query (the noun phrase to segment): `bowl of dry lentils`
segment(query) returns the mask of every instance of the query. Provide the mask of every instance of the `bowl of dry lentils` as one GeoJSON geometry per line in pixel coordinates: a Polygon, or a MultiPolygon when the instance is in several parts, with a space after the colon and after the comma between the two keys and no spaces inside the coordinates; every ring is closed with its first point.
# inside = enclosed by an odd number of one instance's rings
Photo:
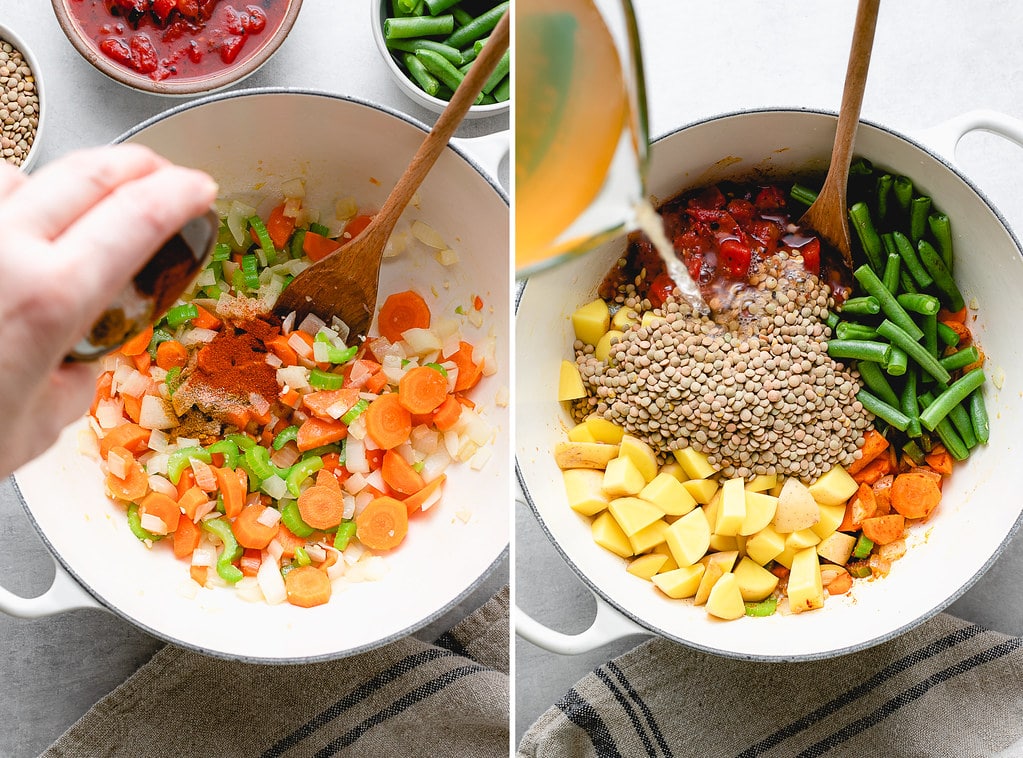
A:
{"type": "Polygon", "coordinates": [[[43,121],[43,101],[37,61],[21,38],[8,27],[0,24],[0,154],[6,162],[27,171],[38,155],[37,144],[43,121]]]}

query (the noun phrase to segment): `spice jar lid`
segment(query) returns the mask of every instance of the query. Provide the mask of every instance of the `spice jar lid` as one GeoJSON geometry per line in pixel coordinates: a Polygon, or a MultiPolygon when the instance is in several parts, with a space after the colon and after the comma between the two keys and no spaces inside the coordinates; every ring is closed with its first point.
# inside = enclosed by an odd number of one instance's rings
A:
{"type": "Polygon", "coordinates": [[[10,27],[0,24],[0,158],[26,172],[35,161],[39,153],[40,136],[43,130],[46,102],[43,90],[41,72],[38,60],[23,39],[10,27]]]}

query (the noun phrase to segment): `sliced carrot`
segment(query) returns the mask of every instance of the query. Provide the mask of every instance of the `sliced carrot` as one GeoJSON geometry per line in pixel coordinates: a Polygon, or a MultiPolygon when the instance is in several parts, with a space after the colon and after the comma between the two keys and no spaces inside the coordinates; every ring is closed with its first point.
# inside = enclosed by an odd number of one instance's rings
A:
{"type": "Polygon", "coordinates": [[[477,363],[472,360],[473,346],[468,342],[460,341],[458,350],[445,357],[445,360],[454,362],[458,368],[454,389],[457,392],[464,392],[475,386],[479,381],[482,375],[482,363],[477,363]]]}
{"type": "Polygon", "coordinates": [[[864,535],[876,544],[885,545],[900,539],[903,535],[905,527],[905,517],[898,513],[864,519],[862,523],[862,530],[864,535]]]}
{"type": "Polygon", "coordinates": [[[209,495],[198,486],[193,485],[185,491],[185,493],[178,498],[178,505],[180,510],[187,519],[194,521],[199,507],[211,501],[209,495]]]}
{"type": "Polygon", "coordinates": [[[373,215],[362,214],[354,217],[348,221],[343,231],[343,236],[346,242],[351,240],[358,236],[369,224],[373,220],[373,215]]]}
{"type": "Polygon", "coordinates": [[[228,468],[212,467],[221,494],[223,499],[225,514],[228,518],[235,518],[241,513],[245,505],[248,486],[248,478],[246,472],[242,469],[233,470],[228,468]]]}
{"type": "Polygon", "coordinates": [[[332,473],[336,473],[340,466],[340,455],[337,453],[327,453],[321,457],[323,464],[323,470],[332,473]]]}
{"type": "Polygon", "coordinates": [[[303,252],[314,262],[326,257],[339,249],[341,245],[337,241],[311,231],[306,231],[303,241],[303,252]]]}
{"type": "Polygon", "coordinates": [[[148,375],[152,364],[152,356],[145,350],[130,357],[132,361],[138,371],[143,374],[148,375]]]}
{"type": "MultiPolygon", "coordinates": [[[[272,242],[277,249],[281,249],[285,247],[295,228],[296,224],[295,218],[284,214],[285,206],[283,203],[273,209],[265,221],[265,226],[272,242]]],[[[253,229],[251,235],[254,242],[259,245],[259,240],[253,229]]]]}
{"type": "Polygon", "coordinates": [[[891,512],[891,487],[894,481],[895,475],[889,474],[882,477],[871,486],[874,494],[877,507],[875,513],[876,516],[886,515],[891,512]]]}
{"type": "Polygon", "coordinates": [[[124,406],[124,413],[130,418],[132,422],[137,423],[140,421],[142,397],[135,397],[127,394],[121,396],[124,406]]]}
{"type": "Polygon", "coordinates": [[[173,552],[176,558],[185,558],[191,556],[200,541],[201,535],[201,529],[189,518],[184,518],[179,520],[176,530],[173,533],[173,552]]]}
{"type": "Polygon", "coordinates": [[[168,533],[173,532],[178,528],[181,514],[177,501],[160,492],[150,492],[139,504],[139,512],[143,515],[153,515],[161,519],[166,526],[168,533]]]}
{"type": "Polygon", "coordinates": [[[289,388],[285,390],[283,388],[279,396],[279,401],[286,406],[293,409],[297,408],[301,400],[300,394],[294,389],[289,387],[289,388]]]}
{"type": "Polygon", "coordinates": [[[223,411],[224,420],[230,425],[236,428],[240,431],[244,431],[253,417],[252,409],[241,405],[235,405],[223,411]]]}
{"type": "Polygon", "coordinates": [[[124,343],[119,351],[126,356],[134,356],[146,351],[153,336],[153,328],[151,325],[124,343]]]}
{"type": "Polygon", "coordinates": [[[910,519],[918,519],[927,517],[939,504],[941,497],[941,492],[934,478],[923,472],[904,473],[896,477],[892,486],[892,508],[898,513],[910,519]]]}
{"type": "Polygon", "coordinates": [[[857,483],[871,485],[877,481],[883,476],[890,473],[894,470],[893,464],[888,456],[880,455],[856,473],[851,476],[857,483]]]}
{"type": "Polygon", "coordinates": [[[244,576],[253,577],[257,575],[262,559],[261,550],[249,548],[245,548],[238,564],[241,571],[244,576]]]}
{"type": "Polygon", "coordinates": [[[406,461],[404,457],[392,449],[387,451],[384,455],[382,463],[381,472],[385,483],[393,490],[407,496],[416,493],[424,487],[425,483],[421,475],[406,461]]]}
{"type": "Polygon", "coordinates": [[[299,451],[303,452],[318,447],[340,441],[346,437],[348,432],[347,426],[342,421],[325,421],[315,417],[311,417],[299,426],[298,435],[296,440],[299,451]]]}
{"type": "Polygon", "coordinates": [[[157,366],[165,370],[169,370],[174,367],[184,367],[188,360],[188,351],[183,344],[176,340],[167,340],[157,345],[156,358],[157,366]]]}
{"type": "Polygon", "coordinates": [[[258,520],[267,508],[260,502],[245,506],[231,524],[232,531],[240,545],[245,548],[260,550],[266,548],[278,534],[280,527],[279,521],[272,526],[267,526],[258,520]]]}
{"type": "Polygon", "coordinates": [[[942,445],[936,445],[929,454],[925,455],[925,460],[931,468],[944,476],[950,476],[953,469],[953,461],[952,457],[942,445]]]}
{"type": "Polygon", "coordinates": [[[100,400],[110,399],[112,395],[111,391],[112,387],[113,375],[113,371],[104,371],[97,377],[94,398],[89,412],[95,416],[100,400]]]}
{"type": "Polygon", "coordinates": [[[356,535],[363,544],[372,549],[381,550],[389,550],[398,546],[404,539],[408,530],[408,513],[406,505],[401,501],[388,496],[380,496],[371,501],[356,517],[356,535]]]}
{"type": "Polygon", "coordinates": [[[462,406],[454,397],[449,395],[434,413],[432,419],[433,424],[439,431],[446,431],[451,429],[456,425],[460,418],[462,406]]]}
{"type": "Polygon", "coordinates": [[[412,290],[390,294],[380,308],[378,322],[381,335],[391,342],[398,342],[406,330],[413,328],[429,328],[431,321],[431,313],[429,307],[423,298],[412,290]]]}
{"type": "Polygon", "coordinates": [[[446,377],[437,369],[426,366],[420,366],[408,370],[401,378],[399,384],[398,397],[401,404],[411,413],[422,414],[431,413],[441,405],[448,395],[447,390],[448,385],[446,377]]]}
{"type": "Polygon", "coordinates": [[[871,486],[864,483],[850,499],[846,506],[846,511],[842,522],[837,531],[850,532],[858,531],[864,519],[873,517],[877,509],[877,504],[871,486]]]}
{"type": "Polygon", "coordinates": [[[149,482],[147,473],[141,464],[136,461],[127,449],[115,447],[113,451],[121,451],[130,461],[127,468],[127,473],[124,478],[118,477],[112,471],[106,475],[106,488],[111,495],[124,501],[135,502],[146,496],[149,491],[149,482]]]}
{"type": "Polygon", "coordinates": [[[953,312],[943,308],[939,310],[938,317],[938,321],[952,321],[960,323],[965,323],[967,315],[967,309],[965,306],[958,311],[953,312]]]}
{"type": "Polygon", "coordinates": [[[844,594],[850,590],[853,582],[852,577],[847,571],[840,574],[826,586],[828,593],[833,596],[844,594]]]}
{"type": "Polygon", "coordinates": [[[312,566],[300,566],[289,571],[285,578],[285,586],[288,600],[291,604],[302,607],[313,607],[327,603],[331,595],[331,582],[325,571],[312,566]]]}
{"type": "Polygon", "coordinates": [[[857,460],[846,468],[847,472],[851,475],[858,473],[882,454],[889,446],[887,439],[881,434],[873,429],[869,429],[864,437],[864,441],[860,449],[862,456],[857,460]]]}
{"type": "Polygon", "coordinates": [[[365,413],[367,433],[378,446],[383,449],[391,449],[407,441],[411,432],[411,417],[409,412],[400,402],[396,393],[390,393],[380,396],[371,402],[365,413]]]}
{"type": "Polygon", "coordinates": [[[193,469],[190,466],[185,468],[182,472],[177,485],[178,495],[179,502],[191,488],[197,486],[193,469]]]}
{"type": "Polygon", "coordinates": [[[340,490],[325,486],[315,485],[303,491],[298,500],[299,512],[304,522],[315,529],[329,529],[338,525],[343,518],[344,504],[340,490]]]}
{"type": "Polygon", "coordinates": [[[195,327],[213,330],[219,329],[222,325],[222,321],[208,310],[200,305],[195,304],[197,309],[197,316],[192,319],[191,323],[195,327]]]}
{"type": "Polygon", "coordinates": [[[446,481],[446,474],[440,474],[439,476],[428,483],[417,492],[404,499],[404,503],[408,514],[410,515],[422,508],[423,506],[446,481]]]}
{"type": "Polygon", "coordinates": [[[356,404],[359,399],[359,388],[350,387],[336,390],[322,390],[306,394],[302,398],[302,406],[311,414],[327,421],[333,422],[356,404]],[[342,412],[333,416],[327,412],[336,405],[342,412]]]}
{"type": "Polygon", "coordinates": [[[387,375],[380,371],[370,375],[370,376],[366,381],[364,387],[367,392],[372,393],[379,393],[386,387],[388,380],[387,375]]]}
{"type": "Polygon", "coordinates": [[[315,482],[315,486],[325,487],[334,491],[341,496],[341,487],[336,476],[333,472],[337,465],[336,463],[329,468],[325,460],[324,467],[317,472],[315,482]]]}
{"type": "Polygon", "coordinates": [[[205,586],[207,578],[207,566],[200,566],[192,565],[190,568],[190,578],[201,586],[205,586]]]}
{"type": "Polygon", "coordinates": [[[277,535],[277,542],[281,545],[283,557],[291,559],[295,556],[295,552],[297,548],[303,548],[307,543],[306,539],[297,536],[288,529],[284,524],[281,524],[277,535]]]}
{"type": "Polygon", "coordinates": [[[270,352],[282,361],[285,366],[292,366],[298,364],[298,355],[294,349],[288,342],[289,337],[284,335],[277,335],[264,343],[270,352]]]}
{"type": "Polygon", "coordinates": [[[99,442],[101,456],[105,459],[111,448],[118,446],[123,447],[135,454],[141,454],[147,450],[151,432],[134,423],[126,423],[105,431],[103,438],[99,442]]]}

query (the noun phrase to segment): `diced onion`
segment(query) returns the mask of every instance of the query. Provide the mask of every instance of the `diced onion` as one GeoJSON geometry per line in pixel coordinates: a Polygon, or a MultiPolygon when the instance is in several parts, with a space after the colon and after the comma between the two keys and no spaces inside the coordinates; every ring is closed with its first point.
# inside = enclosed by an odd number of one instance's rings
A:
{"type": "Polygon", "coordinates": [[[286,366],[277,370],[277,381],[280,386],[288,386],[296,390],[301,390],[309,388],[309,370],[302,366],[286,366]]]}
{"type": "Polygon", "coordinates": [[[493,439],[496,430],[482,417],[477,414],[471,412],[462,416],[468,418],[468,423],[466,424],[465,433],[472,442],[479,446],[486,445],[493,439]]]}
{"type": "Polygon", "coordinates": [[[278,450],[274,450],[270,457],[270,460],[272,464],[280,468],[288,468],[296,462],[300,456],[300,452],[294,442],[290,442],[278,450]]]}
{"type": "Polygon", "coordinates": [[[482,469],[490,459],[492,455],[492,448],[488,447],[480,447],[475,453],[469,461],[470,468],[476,471],[478,471],[482,469]]]}
{"type": "Polygon", "coordinates": [[[271,406],[269,402],[261,395],[255,392],[250,392],[249,399],[250,403],[258,416],[264,416],[270,410],[271,406]]]}
{"type": "Polygon", "coordinates": [[[335,214],[338,220],[347,220],[353,218],[359,211],[358,205],[354,198],[350,196],[346,196],[338,199],[335,204],[335,214]]]}
{"type": "Polygon", "coordinates": [[[343,493],[343,510],[342,519],[351,520],[355,514],[355,499],[353,495],[348,493],[343,493]]]}
{"type": "Polygon", "coordinates": [[[196,458],[190,458],[190,464],[195,477],[196,485],[200,487],[203,491],[210,492],[217,490],[217,482],[216,477],[211,468],[208,464],[201,460],[196,458]]]}
{"type": "Polygon", "coordinates": [[[158,452],[167,452],[169,445],[169,437],[164,431],[157,429],[152,429],[150,435],[148,445],[149,449],[158,452]]]}
{"type": "Polygon", "coordinates": [[[297,218],[300,214],[302,210],[302,198],[286,198],[283,209],[282,214],[283,215],[289,218],[297,218]]]}
{"type": "Polygon", "coordinates": [[[372,370],[365,364],[361,362],[357,362],[352,365],[349,375],[350,384],[356,387],[362,387],[369,379],[372,375],[372,370]]]}
{"type": "MultiPolygon", "coordinates": [[[[270,508],[268,507],[263,510],[257,518],[256,521],[262,525],[271,528],[279,522],[281,515],[279,511],[274,508],[270,508]]],[[[279,499],[280,496],[273,496],[279,499]]]]}
{"type": "Polygon", "coordinates": [[[441,250],[447,247],[441,235],[434,228],[419,220],[414,220],[411,225],[411,232],[415,238],[430,247],[441,250]]]}
{"type": "MultiPolygon", "coordinates": [[[[287,493],[287,485],[284,479],[276,474],[272,474],[261,482],[260,487],[266,494],[275,499],[279,499],[287,493]]],[[[267,512],[277,512],[272,509],[267,509],[263,513],[264,516],[267,512]]],[[[266,525],[271,526],[277,521],[274,518],[274,522],[266,525]]]]}
{"type": "Polygon", "coordinates": [[[257,212],[255,208],[238,200],[234,200],[229,208],[226,223],[237,245],[240,246],[246,245],[247,239],[248,225],[247,220],[257,212]]]}
{"type": "Polygon", "coordinates": [[[338,553],[338,559],[334,563],[327,567],[326,571],[328,578],[332,581],[341,577],[345,572],[346,566],[345,562],[341,559],[340,552],[332,549],[329,550],[338,553]]]}
{"type": "Polygon", "coordinates": [[[266,552],[278,563],[283,555],[283,547],[279,541],[275,537],[269,544],[266,549],[266,552]]]}
{"type": "Polygon", "coordinates": [[[284,602],[287,596],[284,580],[280,573],[279,558],[272,555],[268,549],[264,554],[256,575],[256,580],[264,598],[268,604],[274,605],[284,602]]]}
{"type": "MultiPolygon", "coordinates": [[[[349,493],[354,495],[362,491],[366,485],[366,477],[360,472],[352,472],[342,485],[343,489],[349,493]]],[[[346,467],[350,466],[350,450],[348,451],[349,461],[346,467]]]]}
{"type": "Polygon", "coordinates": [[[362,562],[363,570],[363,575],[367,581],[378,581],[384,578],[389,570],[387,562],[380,556],[369,556],[362,562]]]}
{"type": "Polygon", "coordinates": [[[193,327],[185,332],[181,337],[180,341],[185,347],[189,347],[210,342],[217,336],[218,332],[214,330],[198,327],[193,327]]]}
{"type": "Polygon", "coordinates": [[[283,197],[287,199],[298,199],[306,197],[306,190],[304,180],[298,177],[286,181],[281,184],[281,192],[283,197]]]}
{"type": "Polygon", "coordinates": [[[270,366],[275,369],[281,368],[284,365],[282,360],[278,356],[273,353],[267,352],[265,358],[265,362],[270,366]]]}
{"type": "Polygon", "coordinates": [[[234,585],[234,587],[238,597],[243,601],[256,603],[264,600],[264,596],[257,578],[245,576],[234,585]]]}
{"type": "Polygon", "coordinates": [[[216,502],[210,500],[205,503],[201,504],[196,507],[194,521],[197,522],[213,512],[216,507],[216,502]]]}
{"type": "Polygon", "coordinates": [[[326,560],[327,556],[326,550],[323,546],[316,544],[310,544],[305,547],[308,556],[309,556],[312,561],[318,563],[326,560]]]}
{"type": "Polygon", "coordinates": [[[450,464],[452,459],[445,449],[441,448],[434,453],[427,456],[423,461],[423,465],[420,473],[426,483],[432,481],[442,474],[450,464]]]}
{"type": "MultiPolygon", "coordinates": [[[[451,266],[459,262],[459,257],[456,251],[450,248],[446,248],[437,252],[436,258],[439,263],[444,266],[451,266]]],[[[469,316],[471,322],[473,315],[477,313],[476,311],[472,311],[469,316]]]]}
{"type": "Polygon", "coordinates": [[[439,487],[434,489],[421,505],[421,510],[427,510],[439,501],[442,496],[442,488],[439,487]]]}
{"type": "Polygon", "coordinates": [[[161,474],[150,474],[148,478],[150,489],[154,491],[176,500],[178,499],[178,494],[176,486],[161,474]]]}
{"type": "Polygon", "coordinates": [[[510,391],[507,386],[501,385],[495,394],[494,401],[495,405],[499,407],[507,407],[510,402],[510,391]]]}
{"type": "Polygon", "coordinates": [[[122,395],[127,395],[136,398],[140,398],[150,387],[153,380],[137,371],[132,371],[120,385],[119,390],[122,395]]]}
{"type": "Polygon", "coordinates": [[[402,335],[402,340],[408,347],[408,352],[414,354],[422,356],[428,353],[439,351],[442,346],[442,342],[432,330],[419,328],[412,328],[405,331],[402,335]]]}
{"type": "Polygon", "coordinates": [[[342,556],[347,565],[351,566],[357,563],[366,553],[366,548],[359,542],[354,541],[349,543],[348,547],[343,551],[342,556]]]}
{"type": "Polygon", "coordinates": [[[167,525],[160,517],[149,513],[142,513],[140,516],[140,524],[143,529],[157,535],[163,535],[167,534],[167,525]]]}
{"type": "Polygon", "coordinates": [[[293,331],[296,317],[296,311],[292,311],[283,319],[281,329],[283,334],[288,335],[293,331]]]}
{"type": "Polygon", "coordinates": [[[326,326],[325,322],[313,313],[308,313],[299,324],[297,329],[314,337],[322,328],[326,326]]]}
{"type": "Polygon", "coordinates": [[[139,425],[145,429],[169,429],[175,427],[179,424],[179,419],[175,414],[171,405],[168,401],[161,397],[153,395],[144,395],[142,399],[140,408],[139,425]]]}
{"type": "Polygon", "coordinates": [[[111,398],[102,400],[98,403],[95,415],[96,419],[102,430],[108,430],[121,425],[127,421],[123,414],[123,400],[111,398]]]}
{"type": "MultiPolygon", "coordinates": [[[[166,475],[168,471],[169,457],[169,453],[165,452],[156,453],[149,457],[145,465],[147,474],[154,475],[166,475]]],[[[176,494],[174,499],[177,499],[176,494]]]]}
{"type": "Polygon", "coordinates": [[[313,350],[307,342],[299,336],[297,332],[293,332],[288,338],[287,343],[301,358],[313,358],[313,350]]]}
{"type": "Polygon", "coordinates": [[[109,472],[118,478],[123,480],[127,478],[130,467],[134,460],[130,453],[123,455],[112,449],[107,456],[107,465],[109,472]]]}
{"type": "Polygon", "coordinates": [[[215,546],[204,538],[200,543],[193,551],[191,559],[191,565],[199,567],[204,566],[211,566],[215,565],[217,556],[215,546]]]}
{"type": "Polygon", "coordinates": [[[339,340],[346,345],[351,333],[350,326],[336,316],[335,315],[332,319],[333,330],[337,333],[339,340]]]}
{"type": "Polygon", "coordinates": [[[367,485],[380,492],[387,492],[387,486],[383,478],[381,470],[378,469],[371,472],[366,476],[366,481],[367,485]]]}
{"type": "Polygon", "coordinates": [[[443,439],[445,448],[449,456],[452,458],[456,457],[461,444],[458,433],[452,430],[448,430],[443,433],[443,439]]]}
{"type": "Polygon", "coordinates": [[[495,337],[489,337],[484,340],[482,348],[482,372],[483,376],[492,376],[497,372],[498,366],[496,350],[497,341],[495,337]]]}

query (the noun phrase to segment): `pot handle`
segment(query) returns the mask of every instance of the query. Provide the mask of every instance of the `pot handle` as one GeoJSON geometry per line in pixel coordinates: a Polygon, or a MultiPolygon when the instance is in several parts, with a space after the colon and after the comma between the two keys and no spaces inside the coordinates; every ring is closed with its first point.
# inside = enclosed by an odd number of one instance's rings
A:
{"type": "Polygon", "coordinates": [[[515,608],[515,630],[517,635],[537,646],[554,653],[565,655],[572,655],[584,653],[631,635],[640,634],[650,636],[651,632],[637,624],[612,607],[598,596],[594,595],[596,603],[596,614],[592,623],[586,630],[577,634],[567,634],[553,630],[532,618],[518,607],[515,608]]]}
{"type": "Polygon", "coordinates": [[[478,137],[464,138],[454,138],[450,140],[451,144],[477,161],[487,173],[496,180],[500,181],[500,167],[503,160],[510,152],[510,131],[505,130],[478,137]]]}
{"type": "Polygon", "coordinates": [[[985,109],[969,111],[923,131],[919,135],[922,142],[954,164],[956,147],[961,138],[970,132],[979,130],[988,131],[1011,141],[1023,148],[1023,121],[996,111],[985,109]]]}
{"type": "Polygon", "coordinates": [[[54,561],[55,572],[52,584],[43,594],[29,598],[20,596],[0,587],[0,611],[12,616],[24,618],[37,618],[82,608],[103,608],[100,604],[80,586],[60,564],[54,561]]]}

